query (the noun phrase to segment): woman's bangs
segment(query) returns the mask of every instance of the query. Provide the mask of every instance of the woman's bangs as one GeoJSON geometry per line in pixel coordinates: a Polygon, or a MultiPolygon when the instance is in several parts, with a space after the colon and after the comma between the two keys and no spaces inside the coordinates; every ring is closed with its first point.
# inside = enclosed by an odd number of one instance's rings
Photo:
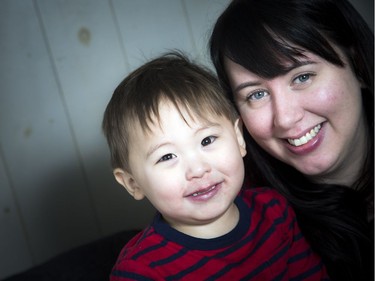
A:
{"type": "Polygon", "coordinates": [[[264,28],[262,33],[255,37],[253,32],[251,38],[244,38],[245,33],[244,32],[240,42],[236,41],[235,38],[241,38],[237,35],[233,34],[233,40],[229,39],[224,54],[230,59],[236,63],[241,65],[251,72],[261,77],[268,78],[272,78],[284,74],[289,70],[289,66],[296,63],[299,57],[303,56],[303,51],[290,45],[283,40],[272,35],[264,28]]]}

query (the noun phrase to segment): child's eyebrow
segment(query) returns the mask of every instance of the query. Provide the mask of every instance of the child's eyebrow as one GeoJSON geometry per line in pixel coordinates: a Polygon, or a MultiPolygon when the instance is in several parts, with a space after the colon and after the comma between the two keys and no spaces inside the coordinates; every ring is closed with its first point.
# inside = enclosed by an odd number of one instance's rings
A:
{"type": "Polygon", "coordinates": [[[199,133],[201,131],[214,127],[221,127],[221,124],[215,122],[207,121],[205,122],[196,129],[195,134],[199,133]]]}
{"type": "Polygon", "coordinates": [[[165,146],[170,144],[170,142],[162,142],[164,143],[159,143],[153,146],[152,145],[148,151],[147,150],[146,156],[147,158],[151,155],[158,149],[161,147],[165,146]]]}
{"type": "Polygon", "coordinates": [[[222,126],[219,122],[215,121],[213,117],[209,118],[204,118],[204,120],[200,120],[199,122],[194,122],[194,124],[192,124],[191,128],[194,128],[196,134],[201,131],[203,131],[209,129],[213,127],[220,127],[222,126]]]}
{"type": "MultiPolygon", "coordinates": [[[[195,130],[194,135],[196,135],[200,132],[213,127],[221,127],[221,124],[215,122],[207,121],[206,121],[195,130]]],[[[167,141],[165,142],[159,143],[150,147],[151,148],[147,151],[146,156],[147,158],[151,155],[158,149],[164,146],[172,144],[171,143],[167,141]]]]}

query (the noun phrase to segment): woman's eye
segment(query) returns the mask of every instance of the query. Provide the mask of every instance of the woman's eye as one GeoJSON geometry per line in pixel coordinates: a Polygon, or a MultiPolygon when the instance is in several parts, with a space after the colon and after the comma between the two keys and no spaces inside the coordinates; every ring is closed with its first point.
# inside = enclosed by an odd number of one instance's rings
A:
{"type": "Polygon", "coordinates": [[[262,90],[263,91],[257,91],[250,94],[247,99],[250,100],[259,100],[267,96],[268,94],[267,92],[262,90]]]}
{"type": "Polygon", "coordinates": [[[303,83],[304,83],[310,79],[311,74],[307,73],[297,76],[294,80],[294,83],[298,84],[303,83]]]}
{"type": "Polygon", "coordinates": [[[204,138],[201,143],[202,146],[206,146],[212,143],[216,140],[217,137],[213,136],[209,136],[209,137],[204,138]]]}
{"type": "Polygon", "coordinates": [[[168,154],[164,155],[156,162],[158,163],[170,160],[176,157],[177,156],[171,153],[168,154]]]}

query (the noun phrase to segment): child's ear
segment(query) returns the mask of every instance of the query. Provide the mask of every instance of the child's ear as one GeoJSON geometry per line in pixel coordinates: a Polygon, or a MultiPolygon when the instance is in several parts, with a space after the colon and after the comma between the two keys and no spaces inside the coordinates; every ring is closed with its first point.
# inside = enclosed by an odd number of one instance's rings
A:
{"type": "Polygon", "coordinates": [[[246,148],[246,143],[243,136],[243,127],[242,120],[239,118],[235,121],[234,125],[234,129],[237,137],[237,139],[239,146],[241,155],[243,158],[246,154],[247,153],[246,148]]]}
{"type": "Polygon", "coordinates": [[[145,196],[142,190],[134,178],[130,173],[118,168],[116,168],[113,172],[114,175],[117,182],[123,186],[135,200],[140,200],[144,198],[145,196]]]}

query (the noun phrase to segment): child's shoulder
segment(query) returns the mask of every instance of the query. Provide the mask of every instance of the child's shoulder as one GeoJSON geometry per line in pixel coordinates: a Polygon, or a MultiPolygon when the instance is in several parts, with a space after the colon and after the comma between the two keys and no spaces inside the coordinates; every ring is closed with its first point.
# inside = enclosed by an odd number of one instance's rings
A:
{"type": "Polygon", "coordinates": [[[148,228],[146,228],[139,232],[134,236],[126,243],[125,248],[129,249],[140,243],[140,241],[142,241],[146,235],[148,228]]]}
{"type": "Polygon", "coordinates": [[[258,221],[262,221],[263,226],[270,225],[274,225],[275,222],[280,223],[281,228],[288,229],[289,224],[295,220],[295,213],[284,197],[276,190],[272,188],[264,187],[257,187],[243,190],[241,194],[243,199],[246,204],[252,218],[252,220],[256,225],[258,221]]]}
{"type": "Polygon", "coordinates": [[[156,234],[154,229],[152,226],[148,226],[148,227],[144,229],[138,233],[127,242],[122,249],[118,258],[121,259],[128,259],[133,257],[142,249],[148,248],[150,245],[154,245],[160,243],[159,235],[156,234]]]}
{"type": "Polygon", "coordinates": [[[254,188],[249,188],[245,189],[242,191],[242,195],[244,198],[248,198],[258,200],[263,200],[268,201],[272,199],[280,200],[286,203],[286,200],[276,189],[268,187],[252,187],[254,188]]]}
{"type": "Polygon", "coordinates": [[[240,193],[246,203],[252,208],[266,206],[267,208],[269,207],[277,211],[280,211],[290,207],[289,205],[285,197],[284,197],[276,190],[272,188],[268,187],[256,187],[252,188],[245,189],[240,193]]]}
{"type": "Polygon", "coordinates": [[[160,280],[160,279],[154,269],[152,269],[149,265],[155,258],[157,255],[157,251],[152,251],[155,247],[161,244],[159,240],[160,235],[155,234],[154,227],[150,226],[140,232],[130,239],[122,249],[118,256],[117,260],[112,269],[110,276],[110,281],[121,280],[130,274],[132,276],[139,276],[142,280],[146,280],[146,276],[147,277],[153,277],[147,280],[160,280]],[[153,253],[150,258],[149,252],[153,253]]]}

